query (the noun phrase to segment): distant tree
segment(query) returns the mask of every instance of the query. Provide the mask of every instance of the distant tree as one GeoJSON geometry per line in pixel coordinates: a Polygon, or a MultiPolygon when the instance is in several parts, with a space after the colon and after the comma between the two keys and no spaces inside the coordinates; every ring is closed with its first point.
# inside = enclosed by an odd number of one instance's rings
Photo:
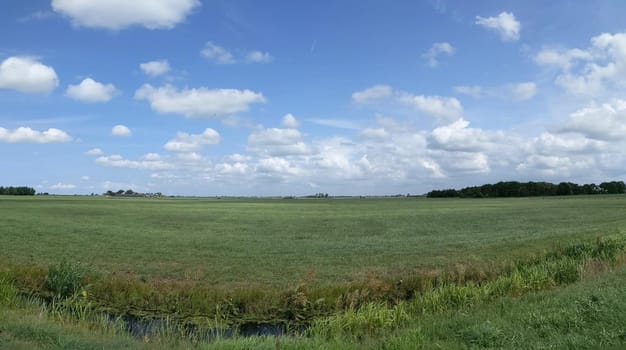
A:
{"type": "Polygon", "coordinates": [[[572,195],[573,193],[572,189],[569,183],[565,182],[560,182],[557,189],[557,195],[572,195]]]}
{"type": "Polygon", "coordinates": [[[607,193],[608,194],[622,194],[626,193],[626,184],[622,181],[603,182],[599,186],[594,184],[588,184],[580,185],[570,182],[562,182],[557,185],[546,182],[529,182],[525,183],[513,181],[507,182],[499,182],[495,184],[486,184],[479,186],[466,187],[459,190],[452,189],[434,190],[427,193],[427,197],[434,198],[452,197],[473,198],[496,197],[516,197],[539,196],[570,195],[595,194],[607,193]]]}
{"type": "Polygon", "coordinates": [[[0,187],[0,195],[27,195],[31,196],[36,194],[36,190],[33,188],[24,186],[16,187],[11,186],[7,187],[0,187]]]}

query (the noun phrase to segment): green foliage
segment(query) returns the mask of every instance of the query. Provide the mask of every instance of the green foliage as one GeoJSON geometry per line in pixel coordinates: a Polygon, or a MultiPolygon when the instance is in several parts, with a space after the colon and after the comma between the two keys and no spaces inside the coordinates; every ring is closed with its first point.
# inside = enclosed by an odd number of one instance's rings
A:
{"type": "Polygon", "coordinates": [[[8,307],[13,306],[17,304],[18,296],[18,289],[8,282],[0,278],[0,306],[4,306],[8,307]]]}
{"type": "Polygon", "coordinates": [[[508,197],[558,196],[579,195],[608,194],[622,194],[626,193],[626,184],[622,181],[603,182],[599,186],[595,184],[588,184],[580,185],[569,182],[562,182],[558,184],[559,185],[545,182],[531,182],[523,183],[515,181],[499,182],[495,184],[487,184],[480,186],[466,187],[459,190],[451,189],[437,190],[433,190],[427,193],[427,197],[432,198],[440,198],[459,197],[463,198],[508,197]]]}
{"type": "Polygon", "coordinates": [[[24,186],[18,187],[4,187],[0,186],[0,195],[24,195],[31,196],[35,195],[36,192],[34,188],[24,186]]]}
{"type": "Polygon", "coordinates": [[[86,272],[86,268],[82,265],[78,263],[74,263],[64,259],[57,265],[53,265],[49,267],[45,282],[45,286],[56,298],[68,298],[76,294],[81,289],[83,278],[86,272]]]}

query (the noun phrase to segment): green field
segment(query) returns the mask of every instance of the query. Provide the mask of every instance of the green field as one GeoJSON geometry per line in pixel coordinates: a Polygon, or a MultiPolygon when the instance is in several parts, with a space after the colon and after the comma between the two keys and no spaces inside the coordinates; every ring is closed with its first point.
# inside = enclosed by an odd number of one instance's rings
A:
{"type": "Polygon", "coordinates": [[[12,263],[53,265],[64,257],[87,263],[99,272],[131,272],[148,279],[190,279],[214,285],[252,284],[287,286],[314,272],[319,280],[330,282],[350,281],[371,272],[384,273],[435,269],[459,263],[478,263],[504,257],[523,256],[552,248],[556,243],[626,232],[626,196],[581,196],[577,197],[465,200],[441,200],[417,198],[375,199],[282,200],[174,199],[161,200],[76,197],[29,198],[19,197],[0,197],[0,255],[12,263]]]}
{"type": "Polygon", "coordinates": [[[221,348],[275,348],[278,341],[285,348],[379,348],[388,343],[391,348],[413,348],[417,344],[425,348],[517,347],[540,348],[545,340],[555,348],[626,344],[626,331],[618,313],[626,308],[621,304],[626,260],[626,195],[494,199],[358,198],[342,199],[140,199],[92,197],[0,197],[0,346],[31,348],[146,348],[204,347],[198,340],[217,329],[229,330],[248,326],[279,325],[301,330],[287,337],[218,338],[209,343],[221,348]],[[142,345],[118,327],[111,328],[109,315],[143,319],[166,318],[174,323],[145,339],[153,342],[142,345]],[[50,280],[78,270],[81,283],[74,296],[65,300],[50,280]],[[193,325],[196,333],[187,334],[184,325],[193,325]],[[517,324],[525,324],[525,330],[516,330],[517,324]]]}

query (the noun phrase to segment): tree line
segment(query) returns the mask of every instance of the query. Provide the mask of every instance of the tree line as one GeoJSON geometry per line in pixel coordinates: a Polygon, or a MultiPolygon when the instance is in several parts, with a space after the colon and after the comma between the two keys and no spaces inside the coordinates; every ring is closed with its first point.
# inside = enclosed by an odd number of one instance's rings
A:
{"type": "Polygon", "coordinates": [[[12,186],[8,187],[4,187],[0,186],[0,195],[35,195],[36,192],[34,188],[24,186],[14,187],[12,186]]]}
{"type": "Polygon", "coordinates": [[[581,185],[569,182],[563,182],[556,184],[545,182],[522,182],[510,181],[508,182],[499,182],[495,184],[487,184],[480,186],[466,187],[459,190],[453,189],[434,190],[427,193],[427,197],[432,198],[457,197],[466,198],[507,197],[557,196],[570,195],[614,194],[622,194],[626,193],[626,184],[622,181],[603,182],[598,185],[593,183],[581,185]]]}
{"type": "Polygon", "coordinates": [[[136,192],[131,189],[129,189],[125,191],[121,189],[116,192],[109,190],[102,194],[109,197],[163,197],[163,194],[161,192],[153,193],[146,193],[136,192]]]}

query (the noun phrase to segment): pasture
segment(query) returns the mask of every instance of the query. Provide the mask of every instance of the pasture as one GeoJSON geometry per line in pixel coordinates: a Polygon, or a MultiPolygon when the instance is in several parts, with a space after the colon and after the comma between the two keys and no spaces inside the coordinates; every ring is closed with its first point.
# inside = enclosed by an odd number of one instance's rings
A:
{"type": "Polygon", "coordinates": [[[480,265],[501,259],[521,258],[550,249],[560,243],[626,232],[626,196],[590,196],[476,200],[408,198],[358,199],[129,199],[93,197],[0,197],[0,257],[10,263],[45,266],[59,262],[64,257],[87,264],[96,271],[104,273],[121,272],[134,274],[144,279],[191,280],[215,286],[250,284],[268,287],[284,287],[297,282],[306,275],[314,275],[317,280],[331,284],[349,282],[369,274],[400,274],[413,271],[426,271],[462,264],[480,265]]]}
{"type": "Polygon", "coordinates": [[[0,346],[32,348],[68,347],[147,348],[378,348],[389,343],[394,348],[536,347],[542,344],[570,347],[625,343],[621,312],[626,253],[626,196],[599,195],[591,196],[491,199],[359,198],[337,199],[243,199],[189,198],[163,199],[84,197],[0,197],[0,346]],[[268,326],[277,338],[261,331],[268,326]]]}

